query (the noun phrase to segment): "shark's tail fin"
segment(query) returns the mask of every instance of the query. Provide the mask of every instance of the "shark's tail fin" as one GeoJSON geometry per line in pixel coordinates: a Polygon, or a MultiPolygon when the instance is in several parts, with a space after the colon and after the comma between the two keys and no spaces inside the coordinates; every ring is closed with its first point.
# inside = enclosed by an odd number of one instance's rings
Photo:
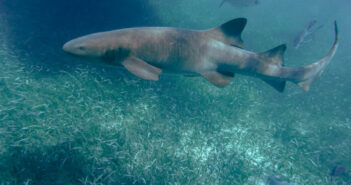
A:
{"type": "Polygon", "coordinates": [[[303,67],[302,71],[305,71],[303,75],[305,75],[304,76],[303,80],[296,82],[297,84],[298,85],[306,91],[308,91],[310,86],[323,72],[326,66],[328,65],[335,54],[336,51],[338,47],[338,29],[336,21],[334,22],[335,38],[335,39],[332,47],[329,52],[327,56],[324,57],[318,61],[314,63],[307,66],[303,67]]]}
{"type": "MultiPolygon", "coordinates": [[[[259,53],[259,56],[261,60],[273,65],[276,65],[277,67],[281,67],[284,65],[283,62],[283,55],[286,49],[286,44],[283,44],[276,47],[265,52],[259,53]]],[[[264,81],[275,89],[280,92],[283,92],[285,88],[286,82],[285,80],[275,79],[261,79],[264,81]]]]}
{"type": "Polygon", "coordinates": [[[291,81],[295,83],[299,86],[306,91],[308,91],[311,84],[321,75],[325,68],[330,62],[334,55],[337,49],[338,45],[338,30],[336,22],[334,22],[335,28],[335,40],[333,45],[327,56],[324,57],[316,62],[306,66],[292,69],[283,67],[283,54],[286,49],[286,45],[281,45],[268,51],[259,54],[260,59],[270,64],[275,65],[279,68],[284,71],[282,76],[279,78],[264,78],[263,80],[274,88],[279,92],[283,92],[285,87],[286,81],[287,80],[291,81]]]}

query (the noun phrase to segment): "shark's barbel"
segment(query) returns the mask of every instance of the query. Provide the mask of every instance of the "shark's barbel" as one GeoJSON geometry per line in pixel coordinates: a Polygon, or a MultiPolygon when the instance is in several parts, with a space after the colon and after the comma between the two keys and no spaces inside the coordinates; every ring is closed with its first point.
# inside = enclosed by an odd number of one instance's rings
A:
{"type": "Polygon", "coordinates": [[[146,27],[130,28],[98,33],[87,35],[70,41],[63,45],[63,50],[76,56],[96,59],[100,63],[117,66],[122,66],[134,75],[146,80],[159,80],[159,75],[163,72],[176,73],[187,75],[200,75],[218,87],[224,87],[228,85],[236,73],[257,77],[266,82],[277,90],[283,92],[287,80],[301,86],[304,90],[308,90],[312,82],[316,80],[330,62],[336,51],[338,46],[338,33],[336,21],[335,24],[335,41],[328,55],[314,63],[303,67],[291,68],[283,66],[283,54],[286,49],[286,45],[281,45],[268,51],[260,53],[256,53],[249,51],[243,49],[243,42],[241,38],[241,34],[247,22],[246,18],[238,18],[225,23],[218,27],[212,29],[200,31],[174,28],[160,27],[146,27]]]}

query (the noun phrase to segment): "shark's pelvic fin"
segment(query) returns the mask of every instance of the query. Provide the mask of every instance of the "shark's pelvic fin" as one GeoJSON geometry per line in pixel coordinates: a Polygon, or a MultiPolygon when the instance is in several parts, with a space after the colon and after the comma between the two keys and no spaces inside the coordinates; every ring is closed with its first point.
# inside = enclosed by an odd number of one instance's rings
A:
{"type": "Polygon", "coordinates": [[[241,48],[245,47],[244,46],[243,41],[241,37],[241,34],[247,22],[247,18],[238,18],[227,22],[223,24],[218,27],[205,31],[205,33],[209,34],[209,37],[211,37],[217,40],[219,40],[229,45],[232,45],[241,48]]]}
{"type": "Polygon", "coordinates": [[[146,80],[152,80],[156,81],[159,80],[159,75],[162,71],[162,70],[149,64],[146,62],[136,57],[129,57],[122,62],[122,65],[130,72],[136,76],[146,80]]]}
{"type": "Polygon", "coordinates": [[[200,74],[207,80],[210,81],[210,82],[218,87],[222,88],[226,86],[230,83],[234,76],[234,73],[223,73],[216,71],[207,71],[200,74]]]}

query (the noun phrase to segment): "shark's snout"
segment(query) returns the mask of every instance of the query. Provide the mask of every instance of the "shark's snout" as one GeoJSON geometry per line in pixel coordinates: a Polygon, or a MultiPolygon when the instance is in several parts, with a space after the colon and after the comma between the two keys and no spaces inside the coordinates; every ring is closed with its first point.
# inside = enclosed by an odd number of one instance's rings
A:
{"type": "Polygon", "coordinates": [[[71,41],[69,41],[65,43],[62,47],[63,51],[68,52],[66,53],[71,53],[72,48],[72,44],[71,41]]]}
{"type": "Polygon", "coordinates": [[[74,40],[71,40],[65,43],[62,47],[63,51],[64,51],[69,54],[74,55],[83,56],[87,54],[85,50],[87,48],[83,46],[84,43],[77,39],[72,39],[74,40]]]}
{"type": "Polygon", "coordinates": [[[62,48],[66,53],[67,51],[67,49],[68,47],[66,42],[62,47],[62,48]]]}
{"type": "Polygon", "coordinates": [[[101,44],[100,40],[93,37],[91,38],[92,37],[88,35],[86,36],[77,38],[69,41],[65,43],[62,47],[63,51],[71,55],[82,57],[98,58],[102,56],[106,50],[103,48],[107,48],[102,44],[101,44]]]}

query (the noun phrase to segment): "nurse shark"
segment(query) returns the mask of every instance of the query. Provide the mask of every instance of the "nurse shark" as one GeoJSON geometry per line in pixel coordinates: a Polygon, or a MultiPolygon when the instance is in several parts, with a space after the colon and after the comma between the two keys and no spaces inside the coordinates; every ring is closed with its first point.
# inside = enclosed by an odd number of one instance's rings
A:
{"type": "Polygon", "coordinates": [[[88,59],[92,59],[96,62],[113,66],[122,66],[132,74],[142,79],[155,81],[159,80],[159,76],[162,72],[181,74],[185,76],[201,76],[218,87],[224,87],[228,85],[236,74],[241,74],[260,78],[278,91],[283,92],[287,81],[294,83],[307,91],[312,83],[318,78],[334,56],[338,46],[338,31],[336,22],[334,22],[335,38],[333,45],[328,54],[319,60],[309,65],[291,68],[283,66],[283,54],[287,46],[283,44],[267,51],[257,53],[243,49],[243,43],[241,34],[247,22],[246,18],[238,18],[229,21],[217,27],[206,30],[194,30],[165,27],[146,27],[128,28],[91,34],[74,39],[68,42],[63,45],[63,50],[72,55],[88,59]]]}

